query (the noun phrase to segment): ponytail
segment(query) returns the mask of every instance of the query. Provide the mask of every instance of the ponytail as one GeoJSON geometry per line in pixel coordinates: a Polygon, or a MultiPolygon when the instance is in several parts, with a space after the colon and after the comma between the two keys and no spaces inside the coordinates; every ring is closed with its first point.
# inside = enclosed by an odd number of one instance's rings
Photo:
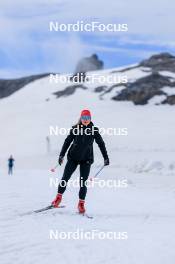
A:
{"type": "Polygon", "coordinates": [[[74,126],[77,126],[81,124],[81,118],[79,118],[77,122],[77,123],[74,124],[74,126]]]}

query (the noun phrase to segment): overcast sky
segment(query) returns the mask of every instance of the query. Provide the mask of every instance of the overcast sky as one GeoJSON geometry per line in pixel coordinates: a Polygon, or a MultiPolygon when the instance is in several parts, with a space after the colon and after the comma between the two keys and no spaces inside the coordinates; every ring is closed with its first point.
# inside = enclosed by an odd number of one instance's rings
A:
{"type": "Polygon", "coordinates": [[[73,72],[77,61],[82,57],[97,53],[105,64],[105,68],[109,68],[136,63],[152,54],[165,51],[169,52],[174,54],[175,42],[175,31],[174,27],[175,21],[174,15],[175,5],[175,0],[148,0],[146,1],[134,0],[46,0],[10,0],[0,0],[0,23],[1,27],[0,42],[0,78],[15,77],[45,72],[73,72]],[[49,32],[49,21],[56,21],[63,23],[76,23],[78,19],[86,22],[95,21],[103,23],[127,23],[129,28],[128,32],[118,32],[114,33],[100,32],[88,33],[68,32],[49,32]]]}

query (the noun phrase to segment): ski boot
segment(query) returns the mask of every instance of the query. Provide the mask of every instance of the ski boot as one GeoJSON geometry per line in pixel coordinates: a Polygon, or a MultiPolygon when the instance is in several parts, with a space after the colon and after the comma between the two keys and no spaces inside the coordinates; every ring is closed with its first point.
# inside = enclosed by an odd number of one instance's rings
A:
{"type": "Polygon", "coordinates": [[[81,200],[80,198],[78,205],[78,210],[80,214],[84,214],[86,210],[85,211],[84,203],[85,205],[85,200],[81,200]]]}
{"type": "Polygon", "coordinates": [[[58,193],[56,196],[56,197],[52,202],[53,207],[58,208],[61,202],[62,198],[62,194],[58,193]]]}

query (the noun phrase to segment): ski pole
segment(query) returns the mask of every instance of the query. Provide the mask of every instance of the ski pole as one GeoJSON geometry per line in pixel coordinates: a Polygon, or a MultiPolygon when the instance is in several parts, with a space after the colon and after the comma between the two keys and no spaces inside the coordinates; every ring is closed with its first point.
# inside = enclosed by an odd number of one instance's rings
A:
{"type": "Polygon", "coordinates": [[[97,170],[97,172],[94,176],[90,178],[90,181],[92,181],[92,179],[96,178],[98,174],[102,171],[105,166],[104,164],[100,169],[98,172],[97,170]]]}
{"type": "Polygon", "coordinates": [[[60,165],[58,164],[53,168],[51,168],[51,172],[55,172],[55,169],[60,165]]]}

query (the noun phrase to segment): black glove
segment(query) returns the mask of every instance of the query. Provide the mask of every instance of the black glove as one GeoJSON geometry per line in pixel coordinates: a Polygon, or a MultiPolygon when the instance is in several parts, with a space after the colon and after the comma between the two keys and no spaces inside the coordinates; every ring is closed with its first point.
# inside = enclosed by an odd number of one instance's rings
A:
{"type": "Polygon", "coordinates": [[[62,165],[64,158],[65,157],[59,156],[58,162],[60,166],[62,165]]]}
{"type": "Polygon", "coordinates": [[[104,166],[110,165],[109,164],[109,158],[108,158],[104,160],[104,166]]]}

